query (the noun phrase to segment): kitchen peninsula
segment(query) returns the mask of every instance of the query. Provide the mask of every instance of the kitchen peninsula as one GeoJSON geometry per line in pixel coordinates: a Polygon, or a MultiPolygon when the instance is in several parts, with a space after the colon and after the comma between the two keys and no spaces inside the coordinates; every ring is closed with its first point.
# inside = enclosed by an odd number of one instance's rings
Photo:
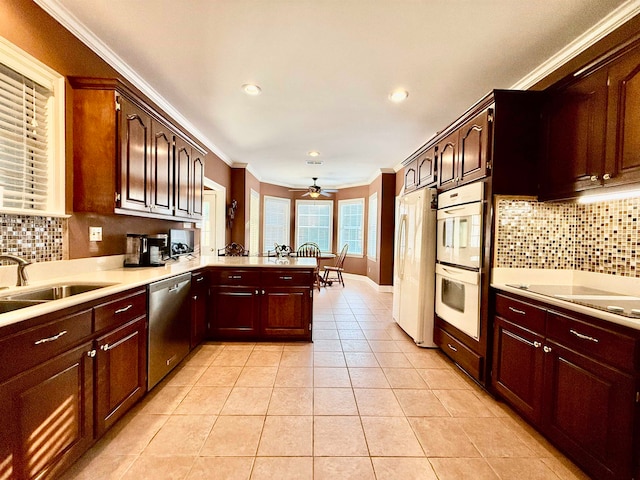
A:
{"type": "Polygon", "coordinates": [[[80,285],[90,290],[53,300],[34,300],[30,306],[0,314],[0,415],[6,421],[0,433],[0,478],[28,478],[57,476],[89,448],[147,392],[148,352],[154,337],[149,336],[148,284],[191,272],[191,285],[185,306],[177,320],[189,324],[193,349],[193,339],[288,340],[311,341],[312,313],[316,258],[207,257],[171,263],[161,267],[122,268],[124,255],[110,257],[35,264],[30,276],[39,280],[28,286],[3,289],[0,303],[23,302],[27,296],[40,298],[42,293],[56,287],[71,289],[80,285]],[[72,275],[63,274],[70,271],[82,272],[72,275]],[[64,426],[55,419],[64,419],[64,426]]]}

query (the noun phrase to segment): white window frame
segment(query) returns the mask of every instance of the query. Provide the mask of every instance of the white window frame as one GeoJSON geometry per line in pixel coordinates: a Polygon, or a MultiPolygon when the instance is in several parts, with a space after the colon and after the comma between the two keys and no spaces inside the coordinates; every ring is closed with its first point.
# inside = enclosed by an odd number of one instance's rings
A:
{"type": "Polygon", "coordinates": [[[260,193],[250,188],[250,201],[249,224],[249,254],[255,256],[259,254],[260,247],[259,236],[260,210],[260,193]]]}
{"type": "Polygon", "coordinates": [[[299,209],[301,205],[316,204],[327,204],[329,207],[330,216],[329,214],[328,240],[328,250],[321,250],[324,252],[332,252],[333,248],[333,225],[334,221],[333,206],[333,200],[296,200],[295,208],[295,248],[297,249],[301,244],[299,237],[299,229],[300,225],[299,216],[299,209]]]}
{"type": "Polygon", "coordinates": [[[359,248],[357,251],[350,245],[346,256],[362,258],[364,254],[364,198],[354,198],[356,199],[339,200],[338,205],[338,243],[341,248],[347,242],[344,236],[344,232],[342,224],[344,223],[343,218],[343,208],[353,205],[360,205],[361,209],[359,239],[359,248]]]}
{"type": "Polygon", "coordinates": [[[276,202],[287,206],[283,209],[285,217],[283,228],[283,234],[285,239],[284,244],[289,245],[291,236],[290,235],[290,229],[291,199],[280,197],[270,196],[264,195],[263,200],[263,253],[274,250],[275,245],[271,241],[269,246],[267,243],[268,238],[266,233],[267,229],[267,207],[269,203],[276,202]]]}
{"type": "Polygon", "coordinates": [[[376,191],[373,194],[369,196],[368,202],[367,223],[367,257],[372,260],[377,260],[377,234],[378,206],[378,195],[376,191]]]}
{"type": "Polygon", "coordinates": [[[69,217],[65,212],[65,81],[64,77],[15,45],[0,36],[0,62],[15,71],[53,92],[47,107],[49,112],[48,147],[48,162],[47,199],[46,208],[41,210],[4,207],[0,197],[0,213],[39,216],[46,216],[69,217]]]}

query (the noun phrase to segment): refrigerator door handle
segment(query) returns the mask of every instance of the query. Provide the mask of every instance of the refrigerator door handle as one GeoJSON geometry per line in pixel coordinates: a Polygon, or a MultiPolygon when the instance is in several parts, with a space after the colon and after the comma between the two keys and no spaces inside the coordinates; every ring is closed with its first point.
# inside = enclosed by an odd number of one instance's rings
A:
{"type": "Polygon", "coordinates": [[[397,257],[399,261],[398,275],[401,280],[404,276],[405,261],[406,245],[406,231],[407,215],[402,213],[398,234],[398,240],[397,244],[398,252],[397,257]]]}

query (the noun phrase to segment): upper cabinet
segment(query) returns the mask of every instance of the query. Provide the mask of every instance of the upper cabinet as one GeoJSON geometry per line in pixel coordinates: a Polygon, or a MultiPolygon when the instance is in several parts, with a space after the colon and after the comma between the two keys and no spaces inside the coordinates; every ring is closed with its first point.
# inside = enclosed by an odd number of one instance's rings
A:
{"type": "Polygon", "coordinates": [[[640,97],[640,45],[633,48],[619,51],[615,54],[595,63],[576,79],[548,93],[542,112],[542,153],[540,175],[540,199],[570,198],[590,189],[640,182],[640,119],[637,114],[640,97]]]}
{"type": "Polygon", "coordinates": [[[434,146],[426,150],[422,151],[413,156],[405,163],[404,174],[404,189],[405,193],[420,188],[431,186],[435,186],[437,178],[436,173],[436,167],[437,163],[436,156],[436,147],[434,146]]]}
{"type": "Polygon", "coordinates": [[[154,110],[117,80],[77,78],[70,79],[73,89],[74,211],[133,214],[157,218],[198,220],[202,214],[202,195],[204,175],[204,153],[154,110]]]}

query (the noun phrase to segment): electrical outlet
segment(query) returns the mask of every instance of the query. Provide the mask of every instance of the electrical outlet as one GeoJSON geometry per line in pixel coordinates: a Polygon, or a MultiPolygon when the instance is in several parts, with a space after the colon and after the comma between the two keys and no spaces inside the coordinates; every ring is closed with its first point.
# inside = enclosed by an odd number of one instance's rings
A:
{"type": "Polygon", "coordinates": [[[102,241],[102,227],[91,227],[90,225],[89,230],[89,240],[92,241],[102,241]]]}

